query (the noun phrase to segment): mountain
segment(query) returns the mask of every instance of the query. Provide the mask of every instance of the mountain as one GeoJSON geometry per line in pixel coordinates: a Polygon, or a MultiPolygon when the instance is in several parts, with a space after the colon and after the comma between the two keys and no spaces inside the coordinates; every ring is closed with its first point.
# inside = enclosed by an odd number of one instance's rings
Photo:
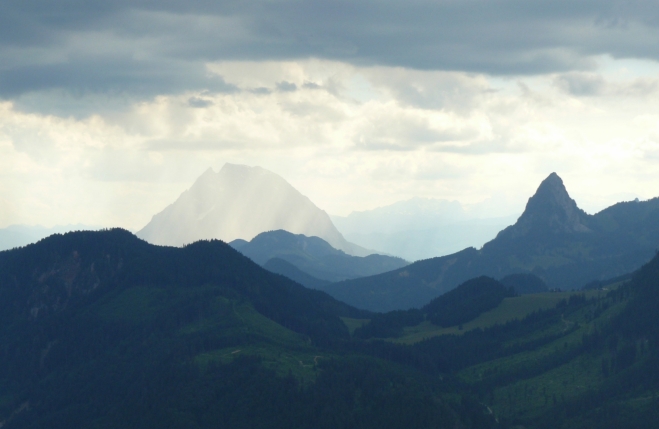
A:
{"type": "MultiPolygon", "coordinates": [[[[368,346],[404,365],[438,369],[444,375],[451,374],[475,392],[502,425],[509,428],[568,429],[598,428],[613,429],[654,428],[659,417],[657,394],[659,387],[659,332],[656,310],[659,300],[659,254],[634,273],[630,280],[617,283],[607,291],[557,292],[501,298],[505,288],[494,280],[483,277],[471,280],[435,300],[421,310],[400,310],[373,316],[370,322],[355,330],[353,335],[369,339],[368,346]],[[428,321],[428,310],[442,308],[458,318],[473,310],[490,308],[496,306],[467,323],[445,328],[428,321]]],[[[456,319],[450,323],[463,323],[456,319]]]]}
{"type": "Polygon", "coordinates": [[[505,240],[512,240],[523,237],[545,237],[569,235],[594,232],[585,225],[590,223],[589,215],[579,208],[576,203],[569,195],[560,177],[555,173],[551,173],[540,185],[536,192],[529,200],[523,213],[515,224],[507,228],[497,237],[500,241],[505,240]]]}
{"type": "MultiPolygon", "coordinates": [[[[265,271],[224,243],[216,240],[196,242],[183,248],[156,246],[146,243],[127,231],[118,229],[93,232],[88,231],[54,235],[29,246],[0,253],[0,322],[4,324],[52,319],[61,312],[94,302],[107,294],[121,294],[132,288],[166,288],[172,285],[183,284],[193,288],[215,283],[220,289],[215,292],[242,295],[253,303],[256,310],[280,323],[304,330],[310,320],[320,318],[324,327],[332,327],[340,337],[343,327],[337,315],[343,310],[357,314],[361,313],[331,298],[322,292],[309,290],[289,280],[265,271]],[[293,309],[296,302],[304,305],[293,309]]],[[[148,306],[157,302],[145,297],[145,307],[134,311],[148,311],[148,306]]]]}
{"type": "Polygon", "coordinates": [[[0,229],[0,251],[24,246],[38,241],[53,234],[84,230],[96,230],[101,229],[98,227],[79,224],[75,225],[71,225],[57,226],[50,228],[39,226],[17,225],[13,225],[0,229]]]}
{"type": "Polygon", "coordinates": [[[463,405],[450,403],[434,393],[440,382],[429,384],[418,370],[404,369],[368,355],[346,357],[325,347],[336,341],[349,341],[348,329],[338,316],[366,317],[370,315],[334,300],[322,292],[309,290],[283,277],[268,272],[220,241],[197,242],[182,248],[152,246],[126,231],[116,229],[97,232],[80,232],[52,236],[24,248],[0,252],[0,423],[4,429],[90,427],[143,429],[156,427],[208,429],[218,427],[283,428],[336,427],[337,421],[352,422],[337,427],[381,428],[413,421],[424,427],[474,427],[461,418],[463,405]],[[352,398],[357,398],[360,406],[355,408],[352,398]]]}
{"type": "MultiPolygon", "coordinates": [[[[372,275],[394,270],[409,264],[400,258],[374,254],[362,257],[348,255],[344,252],[334,248],[324,240],[318,237],[310,237],[300,234],[295,234],[282,230],[261,233],[248,242],[244,240],[238,240],[228,243],[233,247],[260,265],[267,266],[269,261],[276,258],[287,262],[313,278],[323,281],[333,282],[372,275]]],[[[311,279],[304,279],[301,283],[309,287],[316,282],[311,279]]],[[[299,280],[303,280],[299,274],[295,274],[299,280]]],[[[278,263],[280,270],[282,264],[278,263]]]]}
{"type": "Polygon", "coordinates": [[[404,328],[417,326],[423,323],[436,327],[446,328],[459,325],[462,330],[462,324],[473,320],[485,312],[493,309],[500,305],[503,300],[516,295],[514,289],[506,286],[492,278],[482,276],[467,281],[445,294],[434,299],[420,309],[397,310],[382,314],[375,314],[368,323],[354,330],[353,336],[364,339],[379,338],[397,338],[404,335],[404,328]]]}
{"type": "Polygon", "coordinates": [[[333,282],[327,280],[323,280],[316,278],[301,270],[286,260],[275,257],[263,264],[263,268],[271,272],[282,275],[310,289],[322,289],[333,282]]]}
{"type": "Polygon", "coordinates": [[[606,291],[560,292],[515,296],[502,283],[487,277],[471,279],[420,309],[377,314],[361,311],[267,271],[220,241],[202,241],[180,248],[149,245],[123,229],[55,235],[20,249],[0,252],[0,420],[3,429],[50,428],[95,428],[112,429],[249,427],[255,429],[370,428],[568,429],[589,428],[616,429],[653,428],[659,417],[659,331],[655,312],[659,301],[659,254],[633,274],[629,280],[610,285],[606,291]],[[461,324],[445,328],[436,324],[461,324]]]}
{"type": "Polygon", "coordinates": [[[472,320],[481,314],[498,306],[505,298],[515,296],[514,289],[486,276],[481,276],[467,281],[449,292],[434,299],[422,308],[427,319],[434,324],[441,327],[447,327],[459,325],[472,320]]]}
{"type": "Polygon", "coordinates": [[[279,229],[283,229],[293,233],[321,237],[333,246],[350,254],[362,256],[373,253],[347,241],[335,227],[327,214],[316,206],[281,177],[263,168],[226,163],[217,174],[210,168],[198,178],[189,190],[182,193],[176,201],[154,216],[144,228],[137,232],[137,236],[153,244],[179,246],[203,239],[220,239],[227,242],[237,239],[250,240],[261,232],[279,229]]]}
{"type": "Polygon", "coordinates": [[[469,246],[479,246],[495,237],[500,230],[514,222],[515,218],[509,217],[477,218],[463,208],[459,202],[418,197],[371,210],[354,212],[347,216],[332,216],[331,218],[339,231],[349,240],[362,246],[386,253],[400,256],[408,260],[416,260],[450,254],[469,246]]]}
{"type": "Polygon", "coordinates": [[[398,309],[419,308],[433,298],[447,292],[468,279],[483,275],[499,278],[518,273],[533,273],[553,289],[577,289],[591,281],[613,278],[635,270],[652,258],[659,245],[659,198],[643,201],[620,202],[592,216],[582,211],[570,197],[560,177],[553,173],[540,184],[536,193],[529,199],[524,212],[515,224],[506,228],[480,249],[469,248],[447,256],[419,261],[398,270],[369,277],[335,283],[324,289],[331,295],[352,305],[374,311],[388,311],[398,309]]]}
{"type": "Polygon", "coordinates": [[[511,288],[518,294],[532,294],[549,292],[549,288],[543,280],[533,274],[527,273],[517,273],[508,275],[501,279],[500,282],[507,287],[511,288]]]}

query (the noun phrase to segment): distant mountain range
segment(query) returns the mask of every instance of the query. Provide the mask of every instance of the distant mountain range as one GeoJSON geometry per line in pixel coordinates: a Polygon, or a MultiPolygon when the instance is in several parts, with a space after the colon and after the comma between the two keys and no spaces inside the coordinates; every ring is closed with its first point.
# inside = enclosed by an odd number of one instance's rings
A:
{"type": "Polygon", "coordinates": [[[53,234],[60,233],[64,233],[72,231],[95,230],[100,229],[99,227],[80,224],[68,225],[51,227],[20,225],[13,225],[0,229],[0,251],[24,246],[36,242],[53,234]]]}
{"type": "Polygon", "coordinates": [[[503,217],[481,218],[473,216],[456,201],[415,197],[411,199],[371,210],[354,212],[347,216],[331,216],[332,221],[347,239],[362,246],[402,257],[409,260],[419,260],[453,253],[467,247],[479,247],[496,236],[500,230],[514,223],[515,217],[509,216],[503,217]]]}
{"type": "Polygon", "coordinates": [[[203,239],[218,239],[228,242],[238,239],[250,240],[261,232],[281,229],[297,234],[320,237],[334,247],[352,255],[365,256],[373,252],[347,241],[335,227],[327,214],[294,188],[281,177],[263,168],[229,164],[225,164],[219,172],[209,169],[197,179],[190,189],[182,193],[176,201],[154,216],[150,222],[136,234],[152,244],[179,246],[203,239]]]}
{"type": "Polygon", "coordinates": [[[612,278],[633,271],[652,258],[659,246],[659,198],[643,201],[620,202],[594,215],[585,214],[570,197],[559,176],[553,173],[542,182],[534,196],[529,199],[525,210],[516,223],[500,232],[495,239],[485,244],[482,249],[468,248],[450,255],[416,262],[404,268],[374,276],[340,282],[327,286],[325,290],[338,299],[360,308],[379,311],[420,307],[435,297],[447,292],[468,279],[482,275],[499,278],[516,273],[533,273],[544,281],[550,288],[577,289],[591,281],[612,278]]]}
{"type": "Polygon", "coordinates": [[[310,237],[300,234],[295,234],[282,230],[261,233],[248,242],[244,240],[235,240],[228,244],[257,263],[275,272],[288,276],[308,287],[319,288],[327,282],[333,282],[378,274],[407,266],[408,262],[400,258],[374,254],[362,257],[348,255],[344,252],[334,248],[324,240],[318,237],[310,237]],[[299,274],[297,270],[303,272],[306,276],[299,274]]]}

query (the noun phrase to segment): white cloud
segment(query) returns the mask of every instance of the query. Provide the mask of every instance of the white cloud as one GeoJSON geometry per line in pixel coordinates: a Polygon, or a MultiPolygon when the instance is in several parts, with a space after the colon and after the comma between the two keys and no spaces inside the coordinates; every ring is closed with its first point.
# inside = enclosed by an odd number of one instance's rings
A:
{"type": "MultiPolygon", "coordinates": [[[[659,195],[657,158],[659,154],[659,117],[650,112],[659,111],[659,100],[640,91],[608,90],[604,96],[566,96],[565,87],[556,84],[559,75],[506,79],[456,72],[422,72],[400,68],[360,67],[332,61],[310,60],[299,62],[230,62],[210,64],[207,71],[219,75],[236,90],[224,92],[191,91],[176,95],[164,95],[130,105],[125,111],[95,114],[82,119],[22,112],[10,103],[0,104],[0,227],[12,223],[119,225],[137,229],[173,200],[208,166],[219,168],[225,161],[259,165],[279,173],[326,211],[339,214],[375,207],[415,196],[444,198],[470,204],[495,196],[501,202],[497,214],[519,211],[542,179],[552,171],[559,172],[577,203],[594,212],[630,193],[645,198],[659,195]]],[[[652,76],[601,74],[605,87],[628,88],[652,76]]]]}

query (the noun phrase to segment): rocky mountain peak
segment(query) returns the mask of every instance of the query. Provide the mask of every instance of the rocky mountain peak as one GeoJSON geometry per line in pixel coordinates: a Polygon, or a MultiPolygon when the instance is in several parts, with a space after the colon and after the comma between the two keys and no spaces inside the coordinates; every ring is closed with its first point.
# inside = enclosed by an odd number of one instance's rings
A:
{"type": "Polygon", "coordinates": [[[540,185],[534,195],[528,201],[525,210],[518,220],[516,224],[506,230],[511,238],[528,235],[530,233],[551,234],[591,232],[586,225],[588,221],[588,215],[578,207],[576,203],[569,195],[560,177],[555,173],[551,173],[540,185]]]}
{"type": "Polygon", "coordinates": [[[237,239],[250,240],[261,232],[281,229],[296,234],[320,237],[334,247],[350,254],[364,256],[372,252],[348,242],[335,227],[326,213],[315,205],[280,176],[261,167],[230,164],[225,164],[217,173],[211,168],[207,169],[188,190],[182,193],[176,201],[157,214],[152,219],[137,235],[153,244],[179,246],[203,239],[220,239],[228,242],[237,239]]]}

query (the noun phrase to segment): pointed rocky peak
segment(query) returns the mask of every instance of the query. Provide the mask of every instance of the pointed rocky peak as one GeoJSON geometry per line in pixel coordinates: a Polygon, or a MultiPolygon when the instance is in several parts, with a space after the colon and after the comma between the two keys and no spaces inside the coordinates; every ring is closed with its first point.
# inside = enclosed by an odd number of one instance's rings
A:
{"type": "Polygon", "coordinates": [[[250,240],[261,232],[279,229],[312,237],[320,237],[335,248],[354,255],[365,256],[372,252],[348,242],[335,227],[327,214],[280,176],[261,167],[232,164],[226,164],[216,173],[209,168],[196,180],[191,188],[181,194],[178,199],[152,218],[151,222],[138,232],[138,236],[154,244],[179,246],[203,239],[220,239],[228,242],[238,239],[250,240]]]}
{"type": "Polygon", "coordinates": [[[543,234],[549,233],[553,234],[591,232],[587,225],[589,216],[577,206],[576,202],[570,197],[560,177],[555,173],[551,173],[540,185],[534,195],[529,199],[524,212],[510,231],[513,237],[524,236],[530,233],[543,234]]]}
{"type": "Polygon", "coordinates": [[[528,201],[524,214],[531,214],[535,213],[539,214],[556,211],[561,212],[572,212],[578,209],[575,201],[571,199],[565,187],[561,178],[555,173],[551,173],[546,179],[542,181],[535,194],[528,201]]]}

